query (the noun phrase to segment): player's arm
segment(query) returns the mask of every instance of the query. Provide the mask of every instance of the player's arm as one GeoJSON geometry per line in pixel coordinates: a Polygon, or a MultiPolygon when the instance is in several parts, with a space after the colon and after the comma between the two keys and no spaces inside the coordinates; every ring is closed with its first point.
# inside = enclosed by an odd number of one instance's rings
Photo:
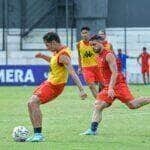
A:
{"type": "Polygon", "coordinates": [[[132,56],[128,56],[128,54],[126,58],[135,59],[137,59],[137,57],[132,56]]]}
{"type": "Polygon", "coordinates": [[[81,57],[79,49],[79,42],[77,45],[78,57],[78,73],[81,74],[82,72],[81,59],[81,57]]]}
{"type": "Polygon", "coordinates": [[[135,59],[138,57],[130,56],[128,54],[124,54],[126,55],[126,58],[135,59]]]}
{"type": "Polygon", "coordinates": [[[115,56],[113,54],[109,53],[108,55],[107,53],[106,60],[108,63],[110,69],[112,73],[109,85],[108,90],[108,96],[112,97],[113,99],[114,95],[114,88],[116,81],[118,73],[117,69],[117,65],[115,56]]]}
{"type": "Polygon", "coordinates": [[[137,58],[137,62],[141,65],[140,60],[141,56],[140,54],[137,58]]]}
{"type": "Polygon", "coordinates": [[[75,71],[71,63],[70,57],[66,55],[61,55],[59,58],[59,63],[64,64],[68,72],[71,76],[75,83],[79,89],[80,93],[80,97],[83,99],[84,99],[88,96],[87,95],[85,91],[79,78],[75,72],[75,71]]]}
{"type": "Polygon", "coordinates": [[[48,56],[41,53],[37,53],[35,56],[36,58],[40,58],[46,60],[44,61],[50,62],[51,58],[51,57],[48,56]]]}

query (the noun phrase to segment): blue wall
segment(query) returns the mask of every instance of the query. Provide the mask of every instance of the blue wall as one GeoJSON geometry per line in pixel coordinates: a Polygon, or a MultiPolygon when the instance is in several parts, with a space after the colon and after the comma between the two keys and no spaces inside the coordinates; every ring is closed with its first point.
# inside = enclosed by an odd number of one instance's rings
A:
{"type": "MultiPolygon", "coordinates": [[[[47,79],[49,70],[50,70],[49,66],[45,65],[13,65],[10,65],[6,66],[0,66],[0,86],[14,86],[31,85],[38,85],[43,82],[43,81],[47,79]]],[[[67,84],[68,85],[74,85],[74,83],[70,76],[69,77],[67,84]]],[[[83,80],[83,76],[81,75],[80,74],[80,78],[83,84],[85,85],[85,81],[83,80]]],[[[77,72],[78,67],[76,64],[74,67],[74,68],[77,72]]]]}

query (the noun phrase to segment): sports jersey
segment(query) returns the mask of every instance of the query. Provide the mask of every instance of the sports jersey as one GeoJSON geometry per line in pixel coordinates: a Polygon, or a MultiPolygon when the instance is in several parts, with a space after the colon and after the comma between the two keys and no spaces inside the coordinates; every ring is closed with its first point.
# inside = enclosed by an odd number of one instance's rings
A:
{"type": "Polygon", "coordinates": [[[104,41],[103,44],[105,50],[109,50],[113,51],[111,43],[107,42],[109,41],[104,41]]]}
{"type": "MultiPolygon", "coordinates": [[[[108,86],[110,81],[111,75],[112,73],[110,69],[107,61],[106,60],[107,53],[108,54],[110,53],[114,55],[114,53],[110,51],[106,50],[103,50],[99,55],[97,58],[99,69],[100,67],[100,73],[103,81],[103,85],[106,86],[108,86]]],[[[119,82],[124,82],[125,80],[124,76],[123,75],[120,70],[121,64],[119,60],[116,60],[117,65],[118,69],[118,74],[116,82],[116,84],[119,82]]]]}
{"type": "Polygon", "coordinates": [[[81,66],[83,67],[87,67],[96,66],[97,65],[96,56],[95,58],[96,54],[93,49],[90,45],[89,42],[86,42],[82,40],[77,44],[77,48],[80,54],[81,60],[81,66]]]}
{"type": "Polygon", "coordinates": [[[68,78],[68,72],[66,68],[63,64],[59,63],[59,57],[62,55],[66,55],[70,57],[71,56],[71,52],[68,47],[63,47],[63,48],[53,55],[50,61],[51,72],[50,73],[48,78],[48,82],[49,82],[55,85],[59,84],[66,83],[68,78]]]}
{"type": "Polygon", "coordinates": [[[113,52],[107,50],[103,50],[99,55],[98,60],[100,69],[103,82],[103,87],[101,91],[97,95],[97,100],[104,101],[110,104],[112,104],[115,99],[118,98],[121,102],[126,103],[133,100],[134,98],[131,93],[127,85],[124,77],[122,73],[121,74],[120,62],[116,60],[116,61],[119,65],[118,66],[120,70],[118,70],[118,73],[115,85],[113,88],[114,90],[114,97],[112,98],[108,96],[108,89],[112,73],[109,67],[109,65],[106,59],[107,54],[112,53],[113,55],[113,52]]]}
{"type": "Polygon", "coordinates": [[[122,70],[126,69],[126,59],[130,57],[125,54],[118,54],[117,57],[121,60],[122,64],[122,70]]]}
{"type": "Polygon", "coordinates": [[[148,61],[150,57],[150,55],[146,52],[141,54],[142,62],[142,67],[147,67],[148,65],[148,61]]]}

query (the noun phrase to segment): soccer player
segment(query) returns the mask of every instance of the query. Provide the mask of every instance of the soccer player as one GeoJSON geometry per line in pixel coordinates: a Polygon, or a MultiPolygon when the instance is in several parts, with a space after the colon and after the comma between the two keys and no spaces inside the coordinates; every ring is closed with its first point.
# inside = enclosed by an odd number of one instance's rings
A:
{"type": "Polygon", "coordinates": [[[113,52],[106,50],[103,46],[101,37],[99,35],[95,35],[89,40],[92,42],[90,42],[93,47],[95,51],[95,52],[99,53],[99,56],[97,58],[98,61],[101,69],[100,70],[103,76],[103,84],[104,86],[102,90],[97,95],[97,99],[96,99],[93,113],[91,125],[90,129],[89,129],[82,134],[87,135],[94,135],[98,132],[97,131],[98,126],[102,119],[102,112],[105,108],[109,107],[113,103],[116,98],[126,105],[131,109],[136,109],[150,103],[150,98],[141,98],[135,99],[132,95],[127,85],[123,75],[122,73],[117,71],[116,57],[114,56],[113,52]]]}
{"type": "Polygon", "coordinates": [[[55,33],[51,32],[46,34],[43,38],[45,44],[47,48],[47,50],[51,51],[54,55],[51,57],[47,56],[43,54],[39,53],[34,56],[37,58],[41,58],[45,60],[49,63],[50,63],[51,71],[49,76],[47,80],[37,87],[30,98],[28,104],[28,109],[31,121],[34,129],[34,133],[33,137],[28,138],[27,141],[34,142],[39,142],[44,140],[44,138],[41,132],[42,132],[42,114],[40,109],[40,105],[48,102],[53,100],[62,93],[63,90],[68,78],[68,73],[70,74],[79,89],[81,99],[85,99],[87,96],[81,83],[71,64],[71,62],[70,51],[68,47],[64,46],[60,43],[60,39],[58,35],[55,33]]]}
{"type": "Polygon", "coordinates": [[[90,45],[89,42],[90,32],[90,28],[85,26],[81,28],[81,32],[82,40],[78,42],[77,46],[78,54],[78,59],[79,67],[78,72],[79,74],[83,73],[84,78],[92,93],[95,98],[96,98],[97,92],[98,92],[96,88],[95,83],[99,81],[100,79],[98,71],[99,71],[96,58],[96,54],[93,49],[90,45]]]}
{"type": "Polygon", "coordinates": [[[147,51],[146,47],[143,47],[143,51],[139,56],[137,59],[137,61],[141,66],[141,71],[143,76],[143,80],[144,84],[149,84],[150,83],[149,74],[150,70],[148,69],[150,68],[149,63],[150,55],[147,51]],[[139,59],[140,60],[141,57],[141,63],[140,63],[139,59]],[[147,76],[147,82],[146,79],[146,74],[147,76]]]}
{"type": "Polygon", "coordinates": [[[109,43],[106,39],[107,36],[105,30],[101,30],[98,32],[99,36],[101,36],[103,42],[102,42],[104,47],[106,50],[110,50],[113,51],[113,47],[111,43],[109,43]]]}
{"type": "Polygon", "coordinates": [[[118,57],[121,61],[122,67],[122,72],[126,77],[126,61],[128,57],[129,59],[129,56],[125,54],[123,54],[121,49],[118,49],[117,59],[118,57]]]}
{"type": "MultiPolygon", "coordinates": [[[[107,36],[105,30],[99,30],[98,35],[101,37],[103,46],[106,50],[111,51],[114,53],[113,47],[111,43],[107,41],[106,37],[107,39],[107,36]]],[[[118,67],[122,66],[120,59],[117,59],[117,66],[120,66],[118,67]]],[[[99,85],[99,93],[101,90],[103,85],[102,84],[101,82],[99,85]]]]}

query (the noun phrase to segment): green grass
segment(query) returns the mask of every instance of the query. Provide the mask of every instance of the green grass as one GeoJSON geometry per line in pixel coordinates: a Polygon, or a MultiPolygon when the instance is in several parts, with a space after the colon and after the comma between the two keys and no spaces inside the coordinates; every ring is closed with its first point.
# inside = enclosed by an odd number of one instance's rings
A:
{"type": "MultiPolygon", "coordinates": [[[[23,125],[31,131],[32,129],[27,110],[27,100],[31,95],[34,87],[0,87],[0,150],[64,150],[150,150],[150,105],[139,109],[140,110],[129,110],[126,106],[121,104],[117,99],[110,108],[106,109],[103,113],[103,120],[100,126],[99,130],[99,134],[95,136],[81,136],[78,134],[90,127],[90,121],[92,113],[92,109],[94,100],[91,95],[91,94],[87,88],[89,98],[83,102],[78,96],[78,91],[76,87],[67,87],[62,95],[55,100],[49,103],[42,106],[41,107],[43,114],[43,133],[47,141],[40,143],[20,143],[14,142],[11,135],[14,127],[19,125],[23,125]]],[[[150,96],[150,86],[132,85],[131,88],[135,97],[142,96],[150,96]]]]}

